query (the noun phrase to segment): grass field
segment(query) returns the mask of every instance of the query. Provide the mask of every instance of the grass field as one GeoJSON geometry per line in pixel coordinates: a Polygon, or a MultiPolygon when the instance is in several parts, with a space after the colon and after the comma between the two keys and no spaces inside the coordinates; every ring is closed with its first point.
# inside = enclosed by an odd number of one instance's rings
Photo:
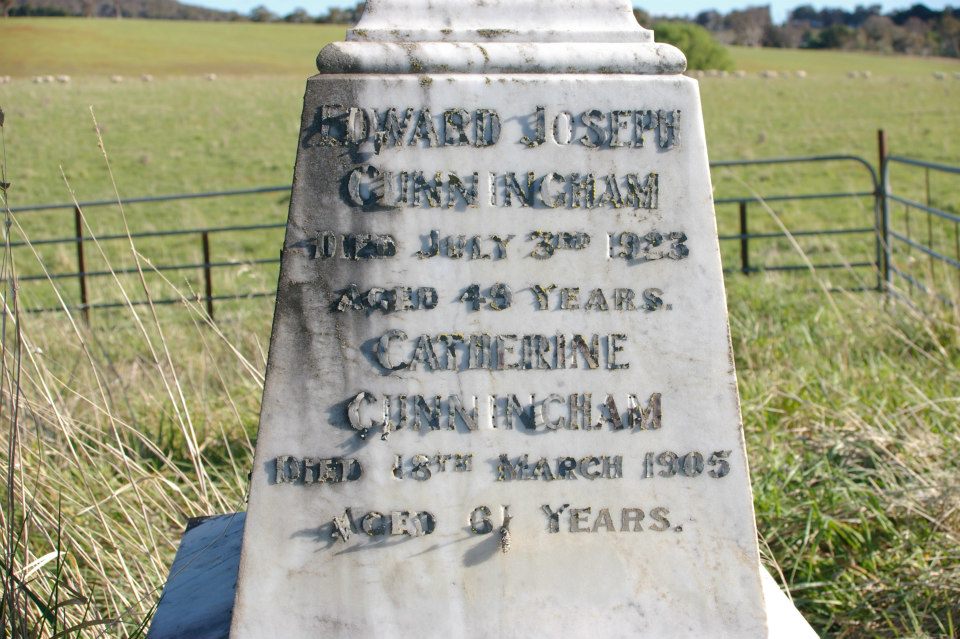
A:
{"type": "Polygon", "coordinates": [[[176,76],[213,73],[241,75],[258,74],[275,74],[305,76],[315,72],[314,58],[324,43],[343,38],[345,27],[320,25],[124,20],[88,20],[71,18],[7,19],[0,24],[0,72],[19,77],[47,74],[65,74],[81,77],[121,75],[139,78],[141,74],[176,76]]]}
{"type": "MultiPolygon", "coordinates": [[[[960,439],[960,316],[943,307],[925,315],[874,295],[827,292],[835,283],[873,283],[873,274],[842,272],[730,278],[726,282],[764,561],[780,570],[800,608],[823,635],[843,637],[956,637],[960,614],[960,439]]],[[[144,276],[152,296],[184,298],[178,309],[100,311],[89,329],[61,314],[27,316],[15,326],[3,323],[2,419],[19,403],[18,515],[3,526],[23,533],[31,553],[18,559],[21,568],[36,560],[28,583],[45,605],[26,604],[50,636],[81,620],[94,621],[80,636],[134,636],[157,599],[186,517],[243,508],[265,363],[272,299],[249,300],[220,307],[221,323],[212,327],[189,299],[199,285],[197,272],[144,276]],[[11,392],[19,370],[20,394],[11,392]]],[[[93,105],[120,194],[124,197],[290,183],[303,89],[319,47],[344,30],[317,26],[21,19],[0,21],[0,73],[16,76],[0,89],[10,206],[50,202],[113,198],[113,190],[88,107],[93,105]],[[32,84],[31,75],[73,75],[70,84],[32,84]]],[[[958,61],[826,52],[733,49],[736,67],[753,72],[748,78],[706,78],[700,82],[711,158],[728,159],[835,153],[859,154],[875,165],[877,128],[886,128],[892,152],[960,165],[960,80],[934,80],[933,71],[960,72],[958,61]],[[756,70],[807,70],[808,78],[761,79],[756,70]],[[870,79],[847,79],[849,70],[870,70],[870,79]]],[[[275,194],[246,199],[128,207],[132,231],[285,221],[287,196],[275,194]]],[[[822,166],[715,170],[715,196],[870,189],[861,169],[822,166]]],[[[872,224],[872,199],[845,202],[751,208],[752,231],[872,224]]],[[[214,258],[276,256],[281,230],[213,238],[214,258]]],[[[67,236],[73,232],[69,211],[18,215],[12,239],[67,236]]],[[[219,273],[216,292],[269,290],[276,282],[275,269],[247,266],[219,273]]],[[[872,257],[872,238],[798,242],[810,259],[872,257]]],[[[158,263],[200,259],[198,239],[137,243],[137,251],[158,263]]],[[[125,239],[100,249],[88,243],[88,268],[131,266],[135,260],[125,239]]],[[[100,279],[92,299],[109,300],[144,296],[139,276],[100,279]]],[[[87,224],[96,235],[123,231],[119,210],[112,207],[86,210],[87,224]]],[[[754,247],[759,262],[803,262],[790,243],[771,241],[754,247]]],[[[74,246],[35,246],[48,269],[73,270],[74,246]]],[[[55,304],[53,286],[24,282],[17,300],[22,306],[55,304]]],[[[942,207],[960,206],[960,181],[933,181],[930,198],[942,207]]],[[[14,251],[19,274],[41,272],[29,248],[14,251]]],[[[900,172],[901,192],[919,193],[925,189],[921,174],[900,172]]],[[[736,231],[736,208],[719,207],[721,233],[736,231]]],[[[59,289],[70,303],[76,300],[75,282],[63,281],[59,289]]],[[[737,242],[725,245],[725,260],[735,265],[737,242]]],[[[936,228],[950,241],[957,229],[936,228]]]]}
{"type": "Polygon", "coordinates": [[[930,75],[933,71],[954,72],[960,70],[958,60],[946,58],[928,58],[912,56],[894,56],[865,52],[842,52],[831,50],[808,50],[730,47],[736,68],[751,72],[770,70],[795,72],[801,69],[814,76],[846,76],[849,71],[868,71],[873,75],[886,78],[914,78],[930,75]]]}

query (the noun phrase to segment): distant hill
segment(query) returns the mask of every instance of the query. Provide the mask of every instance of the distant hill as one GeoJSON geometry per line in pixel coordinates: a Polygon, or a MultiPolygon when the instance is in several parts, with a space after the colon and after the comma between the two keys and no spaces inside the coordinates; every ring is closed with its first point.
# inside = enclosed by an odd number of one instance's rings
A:
{"type": "Polygon", "coordinates": [[[10,16],[65,16],[88,17],[116,17],[118,5],[122,17],[137,18],[183,20],[226,21],[247,20],[245,15],[232,11],[221,11],[182,3],[175,0],[100,0],[13,0],[9,10],[10,16]]]}
{"type": "Polygon", "coordinates": [[[330,8],[324,13],[313,16],[301,7],[284,16],[276,15],[263,5],[258,5],[245,14],[234,11],[221,11],[180,2],[176,0],[0,0],[0,16],[27,17],[116,17],[119,11],[120,16],[130,18],[208,21],[240,21],[337,24],[354,24],[363,12],[364,2],[359,2],[351,8],[330,8]]]}

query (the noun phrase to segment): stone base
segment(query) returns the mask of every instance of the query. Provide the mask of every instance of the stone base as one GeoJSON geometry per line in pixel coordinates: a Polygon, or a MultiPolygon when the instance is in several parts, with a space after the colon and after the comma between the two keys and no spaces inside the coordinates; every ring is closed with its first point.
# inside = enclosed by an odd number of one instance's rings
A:
{"type": "Polygon", "coordinates": [[[761,580],[765,602],[769,636],[772,639],[815,639],[819,636],[807,622],[788,596],[784,593],[771,575],[765,568],[760,568],[761,580]]]}
{"type": "MultiPolygon", "coordinates": [[[[148,639],[221,639],[229,636],[240,558],[240,552],[246,513],[241,512],[189,520],[148,633],[148,639]]],[[[760,570],[770,639],[815,639],[817,635],[766,570],[760,570]]]]}
{"type": "Polygon", "coordinates": [[[147,635],[148,639],[221,639],[229,637],[240,561],[242,539],[246,513],[240,512],[189,520],[147,635]]]}

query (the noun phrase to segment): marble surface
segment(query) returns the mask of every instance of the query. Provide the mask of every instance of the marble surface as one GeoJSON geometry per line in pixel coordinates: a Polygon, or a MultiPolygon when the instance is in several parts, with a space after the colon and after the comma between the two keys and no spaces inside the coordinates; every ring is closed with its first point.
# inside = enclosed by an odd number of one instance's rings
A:
{"type": "MultiPolygon", "coordinates": [[[[220,639],[229,635],[232,606],[240,557],[240,547],[246,514],[241,512],[200,519],[182,538],[175,562],[150,627],[147,639],[220,639]]],[[[815,639],[817,636],[767,570],[761,570],[761,581],[766,602],[766,616],[770,639],[815,639]]]]}
{"type": "Polygon", "coordinates": [[[422,42],[414,44],[381,42],[364,43],[344,42],[327,45],[317,57],[317,66],[321,73],[601,73],[659,74],[664,73],[683,73],[687,64],[680,51],[671,45],[656,43],[634,43],[612,47],[606,43],[583,43],[574,48],[567,43],[484,43],[422,42]]]}
{"type": "Polygon", "coordinates": [[[318,55],[317,66],[321,73],[594,73],[668,74],[682,73],[686,66],[685,56],[674,46],[654,42],[653,32],[640,26],[634,18],[630,4],[622,0],[573,0],[545,3],[528,0],[445,0],[441,2],[424,2],[420,0],[369,0],[359,24],[347,32],[347,41],[328,44],[318,55]]]}
{"type": "Polygon", "coordinates": [[[604,43],[653,42],[653,32],[636,24],[630,3],[625,0],[560,0],[548,3],[525,0],[446,0],[442,2],[426,2],[422,0],[368,0],[364,13],[356,26],[347,32],[347,41],[422,42],[515,42],[520,43],[543,42],[600,42],[604,43]]]}
{"type": "Polygon", "coordinates": [[[415,36],[449,28],[475,46],[495,24],[487,2],[452,3],[439,13],[430,3],[375,5],[349,44],[357,48],[340,73],[323,73],[308,80],[268,365],[232,630],[232,637],[500,636],[765,637],[768,630],[697,83],[658,61],[656,50],[621,2],[571,3],[564,29],[555,24],[537,37],[534,17],[554,5],[515,2],[515,29],[533,42],[504,42],[502,68],[543,70],[530,46],[567,42],[572,51],[585,51],[601,23],[591,11],[608,11],[608,30],[635,35],[610,40],[611,55],[635,53],[642,72],[581,73],[575,65],[555,73],[464,73],[418,64],[423,47],[459,46],[456,42],[422,43],[415,36]],[[377,15],[410,15],[391,45],[416,54],[384,73],[385,50],[377,15]],[[571,35],[583,15],[583,35],[571,35]]]}

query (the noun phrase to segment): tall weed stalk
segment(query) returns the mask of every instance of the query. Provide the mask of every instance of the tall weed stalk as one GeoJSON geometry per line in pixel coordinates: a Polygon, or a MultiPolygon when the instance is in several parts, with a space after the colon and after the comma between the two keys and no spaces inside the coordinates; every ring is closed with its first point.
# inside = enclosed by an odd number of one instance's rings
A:
{"type": "MultiPolygon", "coordinates": [[[[3,497],[2,528],[3,595],[0,622],[3,637],[135,637],[143,634],[158,598],[187,517],[242,509],[262,384],[262,313],[240,314],[233,324],[213,325],[192,293],[158,273],[164,295],[180,299],[177,310],[138,306],[131,300],[157,294],[143,275],[153,267],[130,240],[128,257],[140,270],[139,289],[129,291],[84,216],[85,229],[112,274],[112,285],[127,302],[122,310],[94,315],[94,326],[85,325],[55,278],[47,278],[63,312],[45,316],[22,313],[11,236],[26,242],[26,256],[46,272],[46,265],[9,208],[6,160],[2,165],[5,246],[0,271],[4,287],[2,294],[0,392],[3,497]]],[[[106,167],[110,162],[97,129],[106,167]]]]}

